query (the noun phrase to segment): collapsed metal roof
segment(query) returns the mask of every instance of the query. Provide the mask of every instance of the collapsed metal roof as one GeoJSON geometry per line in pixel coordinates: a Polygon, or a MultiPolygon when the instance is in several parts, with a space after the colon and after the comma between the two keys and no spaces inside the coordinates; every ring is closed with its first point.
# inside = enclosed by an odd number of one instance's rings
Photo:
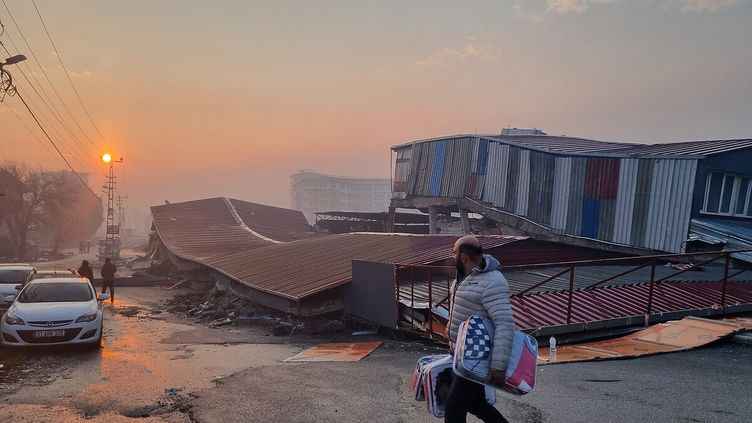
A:
{"type": "MultiPolygon", "coordinates": [[[[412,264],[430,264],[451,258],[452,246],[457,239],[457,235],[425,235],[370,233],[351,233],[325,236],[249,250],[239,251],[233,254],[208,259],[206,264],[229,277],[255,289],[294,300],[298,300],[343,285],[352,279],[352,261],[357,260],[412,264]]],[[[502,236],[481,236],[480,240],[486,250],[526,239],[522,237],[502,236]]]]}
{"type": "Polygon", "coordinates": [[[202,262],[213,256],[224,255],[241,250],[247,250],[283,242],[315,236],[302,213],[298,211],[252,203],[239,200],[219,197],[157,206],[151,208],[155,228],[166,247],[179,258],[198,262],[202,262]]]}

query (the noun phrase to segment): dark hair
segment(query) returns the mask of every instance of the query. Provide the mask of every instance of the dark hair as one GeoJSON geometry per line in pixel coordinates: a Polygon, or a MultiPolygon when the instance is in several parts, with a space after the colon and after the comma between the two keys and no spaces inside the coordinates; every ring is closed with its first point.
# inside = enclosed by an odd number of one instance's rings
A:
{"type": "Polygon", "coordinates": [[[89,264],[88,260],[83,260],[82,263],[82,265],[89,265],[89,264]]]}
{"type": "Polygon", "coordinates": [[[461,244],[458,249],[460,254],[465,254],[472,258],[478,258],[482,256],[483,252],[482,247],[470,244],[461,244]]]}
{"type": "Polygon", "coordinates": [[[105,262],[110,262],[111,261],[110,257],[106,257],[105,260],[105,262]]]}

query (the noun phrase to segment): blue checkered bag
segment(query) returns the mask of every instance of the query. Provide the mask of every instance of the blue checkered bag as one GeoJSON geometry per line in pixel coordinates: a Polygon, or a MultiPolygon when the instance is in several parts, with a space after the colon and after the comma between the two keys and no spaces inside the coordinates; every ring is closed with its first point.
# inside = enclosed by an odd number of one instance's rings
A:
{"type": "Polygon", "coordinates": [[[491,356],[493,345],[493,338],[494,328],[493,324],[490,320],[477,316],[471,316],[469,319],[461,323],[459,329],[454,354],[454,363],[453,367],[456,374],[462,377],[481,383],[486,383],[490,381],[491,361],[491,356]]]}

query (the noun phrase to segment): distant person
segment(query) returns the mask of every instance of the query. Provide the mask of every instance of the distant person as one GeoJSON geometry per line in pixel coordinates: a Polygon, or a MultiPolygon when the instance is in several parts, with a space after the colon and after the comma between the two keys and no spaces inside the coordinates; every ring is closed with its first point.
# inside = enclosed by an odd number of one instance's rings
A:
{"type": "Polygon", "coordinates": [[[96,295],[96,289],[94,285],[94,275],[93,270],[88,261],[89,260],[83,260],[81,265],[77,270],[79,275],[84,278],[88,279],[94,289],[96,295]]]}
{"type": "MultiPolygon", "coordinates": [[[[458,276],[450,288],[450,318],[448,329],[450,349],[456,341],[460,324],[473,315],[491,320],[494,325],[494,335],[491,353],[491,379],[496,384],[503,385],[510,356],[515,327],[509,295],[509,285],[499,270],[500,264],[494,257],[484,254],[480,241],[471,234],[458,239],[454,245],[453,254],[458,276]]],[[[499,411],[485,400],[485,386],[455,375],[445,403],[445,423],[466,422],[467,413],[471,413],[486,423],[509,423],[499,411]]]]}
{"type": "Polygon", "coordinates": [[[88,241],[86,243],[85,249],[85,253],[88,254],[90,253],[90,249],[91,243],[92,242],[88,241]]]}
{"type": "Polygon", "coordinates": [[[102,283],[102,294],[106,293],[108,286],[110,289],[110,300],[111,304],[114,304],[114,280],[115,274],[117,270],[116,266],[112,263],[110,258],[106,256],[105,261],[101,269],[102,283]]]}
{"type": "Polygon", "coordinates": [[[79,254],[85,253],[84,252],[84,244],[83,242],[79,242],[79,248],[78,250],[79,254]]]}

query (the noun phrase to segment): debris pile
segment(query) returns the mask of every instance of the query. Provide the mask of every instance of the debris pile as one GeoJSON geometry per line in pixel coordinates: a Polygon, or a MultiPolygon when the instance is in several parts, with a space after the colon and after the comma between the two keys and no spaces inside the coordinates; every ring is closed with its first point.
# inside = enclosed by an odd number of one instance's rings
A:
{"type": "Polygon", "coordinates": [[[341,320],[329,317],[304,318],[283,313],[256,304],[242,297],[222,291],[212,291],[208,293],[195,293],[183,295],[178,295],[171,299],[167,300],[167,309],[171,312],[181,314],[188,318],[205,323],[211,327],[238,326],[260,326],[270,329],[274,336],[286,336],[304,334],[313,334],[337,332],[345,329],[345,325],[341,320]]]}

